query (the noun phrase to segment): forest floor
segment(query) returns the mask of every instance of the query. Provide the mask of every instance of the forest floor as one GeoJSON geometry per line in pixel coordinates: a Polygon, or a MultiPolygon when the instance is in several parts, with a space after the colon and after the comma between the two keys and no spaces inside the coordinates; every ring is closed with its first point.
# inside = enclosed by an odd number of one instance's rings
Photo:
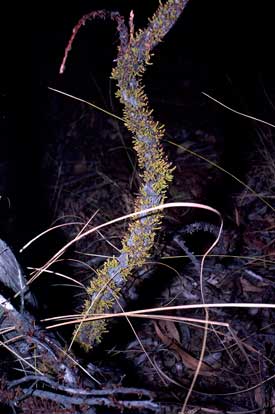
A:
{"type": "MultiPolygon", "coordinates": [[[[200,278],[200,266],[203,255],[217,238],[220,223],[212,213],[180,208],[167,211],[152,256],[144,267],[135,271],[132,283],[138,293],[134,300],[129,300],[132,285],[124,293],[129,310],[176,306],[173,310],[158,313],[160,319],[131,320],[133,327],[123,320],[111,324],[105,340],[88,357],[105,372],[105,383],[121,383],[125,386],[141,386],[153,392],[164,413],[180,412],[200,358],[204,332],[203,325],[205,314],[203,308],[183,309],[186,305],[202,303],[201,289],[206,303],[217,305],[210,310],[207,340],[202,366],[189,402],[194,411],[214,413],[227,412],[275,412],[274,371],[275,343],[273,310],[255,305],[275,303],[275,235],[274,199],[275,195],[275,148],[270,128],[258,128],[249,152],[236,157],[242,162],[240,182],[227,171],[219,169],[226,157],[226,138],[223,131],[205,124],[201,128],[189,121],[188,126],[179,125],[167,128],[164,146],[175,169],[168,201],[186,201],[208,204],[219,209],[224,221],[224,229],[218,244],[208,256],[203,266],[203,287],[200,278]],[[218,306],[223,303],[240,305],[229,307],[218,306]],[[244,303],[256,304],[248,307],[244,303]]],[[[69,122],[60,128],[57,112],[53,127],[57,135],[52,141],[45,158],[44,168],[50,178],[47,183],[53,224],[76,221],[77,225],[64,227],[63,233],[65,241],[74,238],[86,222],[91,227],[133,211],[139,180],[134,154],[131,148],[131,139],[120,121],[81,106],[77,111],[73,110],[68,114],[69,122]]],[[[91,277],[91,270],[100,267],[106,257],[116,255],[128,224],[123,222],[106,228],[89,239],[84,239],[73,247],[68,257],[71,276],[84,283],[91,277]]],[[[81,295],[77,294],[72,307],[66,306],[68,314],[80,309],[81,295]]],[[[56,101],[62,102],[63,97],[57,96],[56,101]]]]}

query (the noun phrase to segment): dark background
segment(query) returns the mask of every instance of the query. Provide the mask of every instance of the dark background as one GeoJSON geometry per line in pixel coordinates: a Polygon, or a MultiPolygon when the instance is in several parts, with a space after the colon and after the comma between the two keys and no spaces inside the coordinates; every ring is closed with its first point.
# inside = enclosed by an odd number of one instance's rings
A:
{"type": "MultiPolygon", "coordinates": [[[[143,27],[158,5],[158,1],[99,1],[89,0],[65,2],[48,0],[27,4],[10,3],[2,15],[2,66],[5,70],[1,95],[4,101],[0,159],[1,165],[0,235],[17,247],[46,227],[48,214],[47,195],[44,190],[44,177],[41,163],[51,131],[48,115],[52,104],[52,92],[47,89],[50,85],[103,106],[103,97],[108,97],[110,85],[109,78],[119,39],[114,26],[108,22],[97,21],[89,23],[80,31],[68,60],[65,74],[61,77],[58,72],[65,48],[74,25],[82,15],[94,9],[102,8],[117,10],[126,16],[134,9],[136,27],[143,27]]],[[[272,1],[257,2],[230,0],[191,0],[177,24],[155,52],[154,63],[146,72],[145,81],[148,94],[162,122],[172,123],[189,117],[223,125],[226,135],[226,163],[237,172],[241,171],[241,162],[250,149],[251,123],[229,113],[210,101],[206,104],[208,111],[200,110],[208,100],[200,93],[204,91],[234,108],[272,122],[274,115],[272,104],[275,92],[273,53],[274,39],[272,1]]],[[[60,113],[60,122],[66,122],[66,113],[60,113]]]]}

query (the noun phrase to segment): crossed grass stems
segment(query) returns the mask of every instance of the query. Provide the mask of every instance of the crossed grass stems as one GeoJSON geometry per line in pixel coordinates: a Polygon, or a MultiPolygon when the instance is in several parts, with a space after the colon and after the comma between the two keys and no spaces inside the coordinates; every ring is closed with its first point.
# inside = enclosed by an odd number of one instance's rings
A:
{"type": "MultiPolygon", "coordinates": [[[[201,257],[200,272],[200,287],[202,303],[198,304],[158,307],[125,312],[120,304],[119,299],[115,297],[116,302],[121,311],[110,314],[79,314],[60,316],[43,320],[47,322],[57,322],[46,327],[51,329],[70,324],[80,324],[80,326],[87,321],[118,318],[122,317],[126,319],[148,361],[164,383],[170,382],[181,386],[178,382],[164,374],[152,359],[142,343],[131,321],[132,318],[138,318],[169,321],[188,324],[203,330],[203,337],[200,355],[196,369],[182,408],[181,413],[185,413],[188,401],[193,390],[202,365],[206,349],[206,344],[208,332],[213,332],[219,337],[225,335],[214,327],[223,327],[227,329],[235,343],[248,361],[249,359],[244,346],[246,338],[238,339],[228,322],[221,322],[209,319],[209,310],[213,308],[262,308],[275,309],[275,304],[249,303],[229,303],[209,304],[205,302],[203,276],[204,263],[207,257],[211,257],[211,251],[219,241],[222,232],[223,222],[220,212],[208,206],[196,203],[176,202],[168,203],[145,210],[122,216],[93,228],[89,228],[92,220],[97,212],[85,223],[78,221],[56,225],[39,234],[25,245],[20,251],[21,253],[39,238],[56,229],[65,226],[83,225],[77,236],[60,249],[45,265],[38,269],[28,268],[33,271],[28,286],[44,273],[52,274],[65,279],[84,290],[85,286],[81,282],[63,274],[54,272],[49,269],[52,264],[59,260],[68,248],[80,240],[94,233],[99,233],[102,228],[125,220],[138,218],[140,214],[151,213],[170,208],[198,208],[207,210],[217,215],[220,220],[220,226],[219,233],[216,239],[206,252],[201,257]],[[167,315],[163,312],[203,309],[205,313],[205,319],[191,318],[167,315]]],[[[245,183],[229,172],[201,155],[169,140],[170,144],[181,148],[208,163],[228,175],[265,204],[274,212],[275,210],[269,202],[245,183]]],[[[121,118],[91,103],[58,90],[50,88],[54,91],[83,102],[123,122],[121,118]]],[[[248,392],[275,378],[275,374],[249,388],[232,393],[220,394],[226,396],[248,392]]],[[[267,263],[275,263],[268,256],[243,256],[240,258],[267,263]]],[[[236,111],[228,107],[206,94],[210,98],[233,112],[256,121],[261,122],[275,128],[275,126],[259,119],[236,111]]],[[[7,341],[1,341],[0,345],[7,349],[14,354],[7,341]]],[[[91,376],[75,359],[74,361],[87,375],[91,376]]],[[[37,372],[37,368],[24,359],[24,362],[37,372]]],[[[92,309],[93,304],[102,292],[98,292],[89,309],[92,309]]],[[[237,258],[241,256],[221,255],[213,256],[237,258]]],[[[110,288],[106,285],[102,287],[102,291],[110,288]]],[[[177,272],[173,267],[162,263],[164,265],[177,272]]],[[[18,360],[23,359],[18,355],[14,355],[18,360]]],[[[74,337],[69,347],[70,349],[74,341],[74,337]]],[[[250,351],[259,352],[250,347],[250,351]]],[[[171,259],[174,257],[166,257],[163,259],[171,259]]],[[[9,327],[10,331],[16,327],[9,327]]],[[[72,359],[71,355],[65,354],[72,359]]],[[[1,334],[6,333],[1,330],[1,334]]]]}

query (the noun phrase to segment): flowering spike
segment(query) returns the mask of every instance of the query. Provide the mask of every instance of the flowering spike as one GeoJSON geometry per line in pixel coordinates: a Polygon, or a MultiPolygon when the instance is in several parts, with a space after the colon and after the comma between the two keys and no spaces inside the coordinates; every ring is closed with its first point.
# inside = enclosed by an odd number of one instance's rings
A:
{"type": "MultiPolygon", "coordinates": [[[[152,110],[148,108],[148,100],[140,79],[150,61],[153,49],[164,37],[175,23],[187,3],[187,0],[168,0],[165,4],[160,4],[156,12],[150,20],[147,28],[134,34],[133,13],[130,17],[130,40],[127,44],[120,45],[116,66],[112,72],[112,78],[116,80],[118,88],[116,95],[124,106],[123,115],[125,125],[133,135],[134,149],[136,150],[142,183],[135,205],[136,211],[156,206],[163,203],[168,185],[172,178],[172,167],[167,160],[160,142],[164,134],[164,127],[154,120],[152,116],[152,110]]],[[[159,212],[153,215],[142,216],[129,224],[128,230],[122,241],[122,247],[120,255],[116,258],[108,259],[87,288],[89,299],[85,301],[83,308],[83,315],[108,312],[113,306],[120,293],[121,288],[125,285],[126,280],[130,278],[133,267],[142,266],[148,257],[155,240],[155,231],[160,224],[162,216],[159,212]]],[[[75,337],[85,349],[89,349],[96,343],[100,341],[106,329],[106,322],[101,320],[86,322],[84,316],[84,323],[77,326],[75,330],[75,337]]],[[[123,39],[127,37],[125,33],[125,26],[121,26],[124,32],[123,39]]]]}

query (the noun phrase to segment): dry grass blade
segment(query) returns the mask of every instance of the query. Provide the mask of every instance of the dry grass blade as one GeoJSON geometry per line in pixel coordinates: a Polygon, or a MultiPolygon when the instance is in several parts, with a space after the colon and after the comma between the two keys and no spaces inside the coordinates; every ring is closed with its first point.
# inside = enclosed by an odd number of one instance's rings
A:
{"type": "MultiPolygon", "coordinates": [[[[207,307],[204,308],[205,314],[205,321],[203,338],[200,356],[195,373],[184,402],[181,412],[181,414],[184,414],[190,397],[194,388],[196,382],[201,369],[203,364],[203,359],[205,354],[207,338],[209,322],[209,312],[207,307]]],[[[209,248],[204,254],[201,261],[200,268],[200,288],[202,301],[205,306],[206,303],[204,293],[204,285],[203,274],[204,264],[206,259],[208,255],[214,248],[218,243],[220,239],[222,233],[223,227],[223,221],[221,217],[221,222],[218,235],[215,240],[209,248]]]]}
{"type": "Polygon", "coordinates": [[[263,120],[247,114],[243,113],[232,108],[231,108],[215,98],[204,92],[202,92],[203,95],[207,97],[213,101],[217,103],[221,106],[227,109],[232,112],[244,117],[269,126],[273,128],[275,128],[275,125],[266,121],[263,120]]]}
{"type": "Polygon", "coordinates": [[[5,344],[5,342],[1,341],[0,342],[0,346],[4,347],[6,349],[11,353],[22,363],[26,365],[39,374],[43,376],[46,375],[38,369],[32,364],[30,363],[24,358],[14,350],[12,348],[5,344]]]}
{"type": "Polygon", "coordinates": [[[43,232],[40,233],[24,245],[19,251],[21,253],[32,244],[40,238],[44,236],[46,234],[56,229],[58,229],[66,226],[79,225],[83,225],[83,223],[81,222],[72,222],[70,223],[63,223],[59,225],[54,226],[47,229],[43,232]]]}
{"type": "MultiPolygon", "coordinates": [[[[271,309],[275,310],[275,304],[261,303],[241,303],[237,302],[235,303],[216,303],[194,304],[188,305],[166,306],[161,307],[149,308],[141,310],[131,311],[126,311],[123,313],[119,313],[108,314],[110,313],[102,314],[96,314],[93,316],[89,316],[88,320],[94,320],[114,318],[127,316],[130,317],[141,316],[145,315],[154,317],[154,313],[167,311],[190,310],[222,308],[238,308],[249,309],[253,308],[262,309],[271,309]]],[[[76,314],[72,315],[68,315],[57,317],[43,319],[43,321],[57,320],[60,319],[72,319],[68,322],[63,323],[47,326],[47,329],[50,329],[67,324],[73,324],[81,322],[81,314],[76,314]]],[[[202,320],[202,323],[205,323],[205,320],[202,320]]]]}
{"type": "Polygon", "coordinates": [[[86,237],[103,228],[127,219],[133,219],[138,218],[147,214],[166,209],[171,208],[195,208],[207,210],[217,215],[220,219],[222,221],[220,213],[215,209],[207,205],[202,204],[198,203],[184,202],[173,202],[162,204],[157,206],[142,210],[119,217],[110,221],[97,226],[83,233],[78,234],[78,235],[59,250],[36,274],[32,276],[28,283],[29,284],[39,277],[42,272],[47,269],[57,260],[62,256],[67,249],[77,242],[86,237]]]}
{"type": "Polygon", "coordinates": [[[48,89],[63,95],[68,97],[86,104],[106,114],[123,122],[125,121],[120,117],[98,106],[85,100],[72,95],[54,88],[48,87],[48,89]]]}
{"type": "MultiPolygon", "coordinates": [[[[61,273],[49,270],[45,270],[46,273],[51,274],[55,276],[58,276],[65,279],[70,281],[74,283],[73,284],[77,285],[83,288],[85,288],[85,286],[80,282],[71,277],[65,275],[61,273]]],[[[38,268],[31,267],[27,267],[27,269],[36,271],[40,271],[39,270],[38,268]]]]}

